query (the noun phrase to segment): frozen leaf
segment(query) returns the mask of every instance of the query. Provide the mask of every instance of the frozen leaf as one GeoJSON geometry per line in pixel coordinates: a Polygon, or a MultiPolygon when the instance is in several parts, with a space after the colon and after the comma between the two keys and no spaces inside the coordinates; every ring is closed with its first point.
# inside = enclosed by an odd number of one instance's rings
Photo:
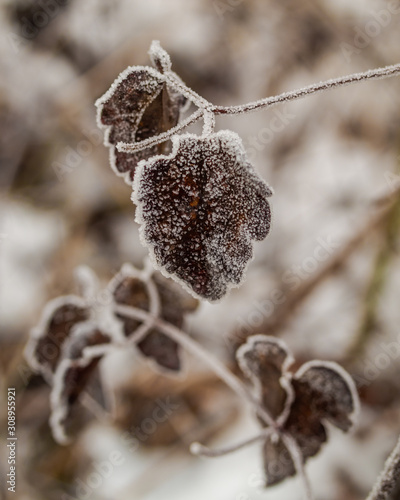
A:
{"type": "Polygon", "coordinates": [[[290,454],[280,438],[276,436],[269,436],[265,441],[263,447],[264,471],[266,479],[266,486],[272,486],[277,484],[286,478],[294,475],[296,471],[290,454]]]}
{"type": "Polygon", "coordinates": [[[221,131],[202,137],[190,134],[173,137],[173,152],[168,156],[159,156],[140,163],[134,183],[133,200],[137,206],[136,219],[141,225],[141,236],[144,243],[149,247],[154,264],[166,275],[180,282],[195,296],[213,301],[222,298],[231,286],[238,286],[242,280],[247,264],[252,257],[252,240],[262,240],[269,232],[271,220],[270,206],[267,199],[272,193],[266,183],[258,176],[249,162],[239,136],[231,131],[221,131]]]}
{"type": "MultiPolygon", "coordinates": [[[[309,458],[316,455],[327,438],[326,422],[329,422],[344,431],[348,431],[354,423],[354,418],[358,408],[358,398],[353,381],[346,371],[335,363],[320,361],[312,361],[305,364],[294,374],[288,371],[293,360],[283,342],[277,339],[263,335],[258,335],[248,338],[246,343],[238,349],[237,356],[240,367],[247,377],[251,379],[261,403],[279,425],[283,432],[291,436],[297,444],[304,462],[309,458]]],[[[266,438],[263,449],[264,465],[267,485],[274,485],[297,472],[289,451],[279,435],[275,433],[266,438]]]]}
{"type": "Polygon", "coordinates": [[[76,327],[72,336],[65,344],[62,353],[63,357],[55,373],[53,387],[51,395],[51,407],[52,411],[50,422],[54,437],[61,443],[67,442],[67,428],[75,407],[83,392],[89,397],[89,401],[95,400],[103,406],[107,406],[106,398],[102,386],[98,365],[112,340],[111,337],[99,330],[96,325],[90,322],[85,322],[76,327]]]}
{"type": "MultiPolygon", "coordinates": [[[[296,395],[297,399],[307,403],[311,410],[313,417],[320,420],[327,420],[337,427],[344,431],[348,430],[352,427],[356,401],[353,382],[349,375],[338,364],[320,361],[313,361],[303,365],[294,376],[292,382],[296,395]]],[[[297,404],[294,402],[293,407],[297,404]]]]}
{"type": "Polygon", "coordinates": [[[253,383],[257,391],[258,398],[275,419],[282,413],[287,399],[287,386],[282,386],[281,380],[282,374],[293,361],[293,359],[288,352],[285,344],[277,339],[273,339],[264,335],[256,335],[249,338],[248,342],[241,346],[237,352],[237,356],[240,368],[253,383]]]}
{"type": "MultiPolygon", "coordinates": [[[[196,300],[190,297],[173,283],[159,274],[154,274],[151,279],[156,287],[160,302],[160,317],[181,329],[185,314],[195,310],[198,304],[196,300]]],[[[159,368],[178,372],[181,368],[180,349],[177,343],[164,334],[154,329],[148,328],[146,334],[142,340],[137,343],[138,350],[145,356],[154,360],[159,368]]],[[[139,277],[129,273],[129,267],[125,267],[125,269],[115,282],[113,294],[116,303],[135,307],[150,312],[151,304],[151,294],[148,287],[148,283],[139,277]]],[[[135,334],[143,325],[140,321],[128,318],[120,314],[116,316],[123,322],[125,336],[129,337],[135,334]]]]}
{"type": "Polygon", "coordinates": [[[170,151],[170,141],[153,146],[145,150],[133,153],[119,152],[116,147],[119,142],[134,143],[160,134],[177,125],[182,111],[186,103],[187,99],[165,82],[163,72],[170,71],[170,62],[168,54],[160,47],[153,44],[151,55],[153,63],[157,69],[139,66],[130,67],[120,74],[111,87],[96,103],[98,110],[98,126],[105,129],[105,145],[110,148],[110,163],[117,175],[123,176],[127,183],[131,184],[134,178],[136,168],[139,161],[158,154],[164,154],[170,151]]]}
{"type": "Polygon", "coordinates": [[[70,294],[70,296],[60,297],[53,300],[48,303],[43,312],[39,325],[31,331],[31,336],[26,351],[27,358],[31,366],[36,370],[41,372],[47,379],[51,379],[51,375],[54,371],[59,361],[62,347],[66,339],[70,336],[73,329],[77,324],[88,319],[89,315],[89,311],[84,301],[79,297],[70,294]]]}

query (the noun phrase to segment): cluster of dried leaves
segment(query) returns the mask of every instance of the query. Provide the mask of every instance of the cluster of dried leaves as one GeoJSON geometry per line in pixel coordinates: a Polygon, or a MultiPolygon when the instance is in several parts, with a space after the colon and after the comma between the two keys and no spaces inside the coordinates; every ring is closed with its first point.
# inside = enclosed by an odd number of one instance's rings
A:
{"type": "MultiPolygon", "coordinates": [[[[293,438],[300,451],[303,462],[316,455],[327,438],[326,422],[329,422],[343,431],[349,431],[355,422],[359,407],[358,397],[354,382],[347,372],[336,363],[317,360],[305,363],[294,374],[289,370],[294,361],[286,345],[278,339],[264,335],[255,335],[248,338],[247,342],[238,349],[237,354],[238,363],[243,372],[252,382],[259,402],[273,418],[280,430],[293,438]]],[[[274,485],[297,472],[290,450],[277,432],[266,436],[263,446],[264,467],[267,485],[274,485]]],[[[260,420],[261,424],[265,426],[264,422],[260,420]]]]}
{"type": "Polygon", "coordinates": [[[232,286],[238,286],[243,279],[245,269],[252,256],[252,240],[263,240],[270,230],[271,214],[268,198],[272,195],[271,189],[257,174],[248,160],[240,137],[232,131],[212,132],[212,120],[203,99],[189,92],[176,74],[171,71],[170,56],[154,41],[149,52],[155,67],[129,67],[116,79],[107,93],[97,101],[99,126],[105,129],[105,143],[110,149],[110,163],[115,172],[133,186],[132,199],[137,207],[136,220],[141,226],[141,240],[148,247],[153,262],[166,276],[174,278],[196,297],[214,301],[223,297],[232,286]],[[204,111],[206,126],[202,136],[190,134],[172,136],[172,146],[170,140],[157,140],[158,136],[177,126],[182,112],[190,101],[204,111]],[[130,146],[152,138],[155,144],[145,149],[128,151],[130,146]]]}
{"type": "Polygon", "coordinates": [[[80,404],[83,400],[90,408],[99,407],[112,414],[112,401],[101,377],[100,362],[112,348],[128,345],[136,349],[139,354],[152,361],[153,365],[162,371],[178,372],[182,365],[180,348],[175,341],[145,322],[133,320],[114,311],[116,305],[132,306],[155,315],[178,327],[182,327],[185,314],[194,311],[198,305],[196,300],[158,273],[153,274],[149,267],[141,272],[129,265],[124,265],[103,291],[99,290],[93,274],[87,269],[82,269],[78,276],[82,285],[83,297],[71,295],[56,298],[48,303],[43,312],[39,325],[31,331],[31,337],[26,350],[27,358],[31,366],[43,376],[52,386],[50,422],[54,437],[61,443],[68,442],[69,426],[74,424],[74,416],[82,409],[80,404]]]}

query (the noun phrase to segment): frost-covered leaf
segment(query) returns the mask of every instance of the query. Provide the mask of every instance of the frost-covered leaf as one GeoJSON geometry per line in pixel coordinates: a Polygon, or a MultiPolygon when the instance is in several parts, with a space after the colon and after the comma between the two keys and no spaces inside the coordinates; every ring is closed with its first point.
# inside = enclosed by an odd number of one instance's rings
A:
{"type": "Polygon", "coordinates": [[[282,481],[286,478],[294,475],[296,471],[290,454],[280,437],[274,436],[270,436],[265,440],[262,451],[263,453],[264,470],[266,481],[266,486],[272,486],[282,481]]]}
{"type": "Polygon", "coordinates": [[[73,329],[78,323],[85,321],[89,318],[89,311],[84,301],[79,297],[70,294],[70,296],[60,297],[53,300],[48,303],[45,308],[38,326],[31,331],[31,336],[26,349],[26,354],[29,364],[36,370],[41,372],[47,379],[51,379],[51,375],[54,371],[59,361],[62,347],[66,339],[70,336],[73,329]]]}
{"type": "Polygon", "coordinates": [[[139,161],[158,154],[167,154],[171,148],[170,140],[135,153],[119,152],[116,147],[119,142],[134,143],[160,134],[177,125],[182,110],[186,103],[187,99],[166,83],[163,75],[163,71],[170,71],[170,62],[168,54],[159,47],[155,50],[156,46],[152,45],[151,59],[156,68],[138,66],[130,67],[120,74],[108,90],[96,103],[98,110],[98,126],[105,129],[105,145],[110,148],[110,163],[117,175],[123,176],[127,183],[131,184],[134,178],[136,167],[139,161]]]}
{"type": "Polygon", "coordinates": [[[241,140],[237,134],[229,131],[220,131],[203,137],[190,134],[173,137],[173,152],[168,156],[159,156],[140,163],[135,178],[133,200],[137,206],[137,221],[142,224],[141,235],[143,242],[149,247],[154,263],[165,274],[184,284],[189,291],[196,296],[213,301],[222,298],[231,286],[238,286],[242,280],[247,264],[252,257],[252,240],[262,240],[270,232],[271,214],[268,198],[272,193],[269,187],[256,173],[248,161],[241,140]]]}
{"type": "Polygon", "coordinates": [[[98,365],[112,340],[110,336],[98,329],[96,325],[90,322],[79,324],[63,347],[62,358],[55,372],[51,398],[51,407],[52,411],[50,422],[55,439],[62,443],[68,442],[68,427],[71,423],[73,412],[81,396],[85,391],[85,397],[103,406],[108,407],[108,401],[103,389],[98,365]]]}
{"type": "MultiPolygon", "coordinates": [[[[198,305],[197,301],[184,292],[171,281],[156,273],[150,278],[156,287],[160,302],[160,317],[181,329],[185,314],[194,311],[198,305]]],[[[164,334],[154,329],[148,328],[147,332],[143,339],[137,343],[138,350],[145,356],[154,360],[160,368],[172,371],[179,371],[181,367],[180,349],[177,343],[164,334]]],[[[125,275],[116,280],[113,292],[114,299],[117,304],[129,305],[150,312],[151,302],[151,295],[148,288],[148,283],[139,277],[130,275],[126,267],[125,275]]],[[[143,324],[139,321],[125,317],[120,314],[116,316],[123,322],[125,336],[131,337],[143,324]]]]}
{"type": "MultiPolygon", "coordinates": [[[[294,376],[292,382],[296,395],[296,399],[306,402],[310,406],[313,417],[320,420],[327,420],[337,427],[344,431],[348,430],[352,427],[353,423],[354,414],[357,409],[357,398],[355,394],[353,381],[347,373],[338,364],[320,361],[313,361],[303,365],[294,376]]],[[[294,402],[293,407],[297,404],[294,402]]]]}
{"type": "Polygon", "coordinates": [[[285,344],[277,339],[273,339],[264,335],[256,335],[249,338],[247,342],[238,349],[237,356],[240,368],[253,383],[257,391],[259,400],[275,419],[282,413],[287,399],[287,385],[282,385],[281,377],[293,360],[287,349],[285,344]]]}
{"type": "MultiPolygon", "coordinates": [[[[248,338],[246,343],[238,349],[237,356],[240,367],[247,377],[251,379],[263,406],[280,425],[282,431],[290,435],[296,442],[304,462],[309,458],[316,455],[327,438],[326,422],[329,422],[344,431],[348,431],[353,425],[358,407],[358,398],[353,381],[346,371],[335,363],[320,361],[312,361],[305,364],[294,374],[288,371],[293,360],[284,343],[278,339],[263,335],[257,335],[248,338]]],[[[264,467],[267,485],[273,485],[296,473],[292,458],[285,444],[276,433],[265,438],[263,450],[264,467]]]]}

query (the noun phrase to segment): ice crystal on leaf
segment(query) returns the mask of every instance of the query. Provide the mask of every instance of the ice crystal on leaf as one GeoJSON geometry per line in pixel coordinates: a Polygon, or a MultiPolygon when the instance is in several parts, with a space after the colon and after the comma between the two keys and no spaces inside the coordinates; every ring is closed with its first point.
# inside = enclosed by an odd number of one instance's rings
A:
{"type": "MultiPolygon", "coordinates": [[[[105,129],[105,145],[110,147],[110,162],[117,175],[123,176],[129,185],[133,181],[137,164],[141,160],[149,158],[157,154],[168,153],[170,149],[170,140],[135,153],[119,152],[116,147],[119,142],[134,143],[160,134],[177,125],[182,111],[187,101],[183,95],[167,83],[163,73],[167,71],[172,74],[169,55],[154,42],[150,54],[154,65],[157,69],[139,66],[130,67],[120,74],[111,87],[96,103],[98,110],[98,123],[100,127],[105,129]]],[[[180,77],[173,75],[178,81],[180,77]]]]}
{"type": "Polygon", "coordinates": [[[271,218],[270,206],[267,199],[272,193],[267,184],[258,176],[249,162],[239,136],[232,131],[221,131],[200,137],[188,134],[173,137],[173,152],[168,156],[159,156],[140,163],[136,174],[132,199],[137,206],[136,218],[141,225],[141,238],[149,248],[155,265],[165,274],[184,284],[191,293],[198,297],[214,301],[223,297],[229,288],[240,285],[247,264],[252,257],[252,240],[262,240],[269,233],[271,218]]]}
{"type": "MultiPolygon", "coordinates": [[[[258,400],[269,412],[282,430],[294,439],[301,453],[303,462],[318,453],[322,445],[327,439],[326,423],[329,422],[344,431],[348,431],[352,427],[358,406],[358,398],[353,380],[340,366],[335,363],[315,360],[304,364],[293,374],[288,370],[293,360],[285,345],[277,339],[263,335],[251,336],[237,352],[238,362],[245,375],[252,380],[258,400]]],[[[264,441],[263,452],[266,481],[267,486],[276,484],[297,472],[288,449],[279,435],[272,433],[264,441]]]]}

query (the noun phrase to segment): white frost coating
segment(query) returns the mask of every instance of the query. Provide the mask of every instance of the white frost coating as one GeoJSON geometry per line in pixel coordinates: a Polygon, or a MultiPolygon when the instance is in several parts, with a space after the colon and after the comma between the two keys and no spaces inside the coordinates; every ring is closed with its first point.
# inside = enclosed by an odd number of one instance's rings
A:
{"type": "Polygon", "coordinates": [[[50,396],[50,401],[51,413],[49,421],[50,427],[55,441],[61,444],[66,445],[72,440],[66,435],[64,423],[68,413],[68,408],[65,402],[61,403],[64,385],[64,377],[66,372],[70,366],[70,361],[65,359],[61,361],[54,376],[52,390],[50,396]]]}
{"type": "Polygon", "coordinates": [[[287,395],[282,413],[278,416],[276,421],[279,425],[283,425],[290,413],[291,406],[294,400],[295,396],[293,388],[290,382],[291,375],[288,371],[289,366],[293,365],[294,359],[286,344],[282,340],[275,337],[262,334],[256,334],[247,338],[246,343],[239,347],[236,353],[236,357],[240,368],[245,375],[252,381],[258,401],[262,401],[262,387],[260,379],[249,369],[246,358],[245,359],[246,354],[255,350],[255,345],[258,343],[263,343],[266,348],[269,346],[277,347],[286,355],[282,365],[282,375],[280,379],[280,385],[285,391],[287,395]]]}
{"type": "MultiPolygon", "coordinates": [[[[170,70],[172,66],[170,56],[161,46],[159,40],[153,40],[150,47],[149,54],[153,65],[162,72],[171,88],[185,96],[188,100],[193,102],[198,108],[209,108],[213,105],[186,85],[177,74],[170,70]]],[[[189,101],[186,106],[181,111],[185,111],[190,103],[189,101]]]]}
{"type": "MultiPolygon", "coordinates": [[[[104,131],[104,145],[109,148],[110,164],[114,172],[117,176],[122,177],[127,184],[131,186],[130,172],[120,172],[117,168],[116,164],[115,151],[116,146],[109,141],[109,136],[112,129],[112,125],[104,125],[101,121],[101,115],[103,111],[104,104],[108,102],[113,96],[119,85],[132,73],[140,71],[147,71],[159,84],[159,90],[154,93],[152,101],[157,97],[162,90],[162,85],[166,80],[165,76],[150,66],[130,66],[123,71],[114,81],[106,93],[98,99],[96,100],[95,105],[97,109],[97,126],[104,131]]],[[[145,106],[140,114],[139,112],[135,125],[135,126],[139,123],[146,109],[145,106]]]]}
{"type": "Polygon", "coordinates": [[[333,371],[342,378],[345,382],[351,394],[353,405],[353,410],[348,416],[352,424],[353,429],[357,422],[360,411],[360,402],[358,393],[353,379],[345,369],[335,362],[329,361],[313,360],[303,364],[292,377],[298,381],[309,369],[314,368],[326,368],[333,371]]]}
{"type": "Polygon", "coordinates": [[[28,341],[24,351],[25,358],[30,366],[36,371],[41,373],[44,377],[46,381],[50,383],[53,377],[50,369],[40,363],[36,356],[36,351],[39,341],[47,336],[47,331],[51,320],[56,310],[64,306],[70,305],[82,308],[87,308],[88,306],[86,301],[75,295],[68,295],[66,296],[58,297],[48,302],[44,308],[38,325],[31,329],[28,341]]]}
{"type": "Polygon", "coordinates": [[[167,72],[171,70],[172,63],[169,55],[161,46],[159,40],[153,40],[148,53],[153,64],[156,68],[160,64],[163,70],[163,72],[167,72]]]}
{"type": "MultiPolygon", "coordinates": [[[[257,175],[252,165],[248,162],[246,152],[242,142],[238,134],[229,130],[222,130],[202,138],[190,133],[172,137],[172,152],[168,155],[157,155],[147,160],[143,160],[139,162],[136,168],[134,181],[132,186],[133,190],[131,199],[136,206],[136,221],[140,226],[139,233],[141,243],[148,248],[152,264],[157,269],[165,276],[173,279],[177,282],[189,293],[196,298],[200,299],[204,299],[204,297],[196,293],[185,281],[174,274],[167,271],[163,265],[158,264],[155,254],[155,250],[156,244],[146,240],[145,233],[145,227],[147,223],[143,214],[143,207],[144,203],[139,199],[141,187],[145,170],[150,170],[153,165],[158,161],[163,160],[173,160],[178,153],[182,143],[186,141],[194,140],[205,144],[210,145],[211,156],[219,153],[219,148],[210,141],[219,141],[221,146],[226,147],[230,154],[236,157],[235,169],[239,169],[240,167],[249,169],[247,175],[250,183],[256,177],[258,181],[265,187],[269,197],[274,193],[267,183],[257,175]]],[[[244,282],[246,270],[253,257],[253,252],[245,265],[240,279],[237,283],[231,282],[225,283],[228,292],[232,288],[238,287],[244,282]]],[[[245,244],[251,244],[253,238],[249,237],[248,233],[242,230],[241,236],[245,244]]],[[[218,252],[218,248],[209,247],[208,257],[211,264],[216,264],[213,260],[212,254],[218,252]]],[[[272,222],[272,210],[268,204],[270,217],[269,228],[272,222]]],[[[219,193],[220,187],[216,184],[213,188],[215,193],[219,193]]],[[[179,221],[174,221],[177,226],[184,224],[184,221],[179,221]]],[[[217,302],[219,300],[210,300],[210,302],[217,302]]],[[[189,161],[194,161],[192,157],[189,161]]],[[[212,244],[211,240],[208,245],[212,244]]]]}
{"type": "Polygon", "coordinates": [[[206,137],[214,132],[215,124],[215,116],[212,112],[208,111],[204,111],[203,117],[204,123],[202,134],[203,137],[206,137]]]}
{"type": "MultiPolygon", "coordinates": [[[[202,110],[210,109],[214,106],[211,103],[191,89],[192,88],[187,87],[181,79],[176,73],[170,71],[165,74],[166,80],[169,86],[178,91],[196,106],[202,110]]],[[[186,110],[188,106],[188,103],[184,109],[182,110],[186,110]]]]}

